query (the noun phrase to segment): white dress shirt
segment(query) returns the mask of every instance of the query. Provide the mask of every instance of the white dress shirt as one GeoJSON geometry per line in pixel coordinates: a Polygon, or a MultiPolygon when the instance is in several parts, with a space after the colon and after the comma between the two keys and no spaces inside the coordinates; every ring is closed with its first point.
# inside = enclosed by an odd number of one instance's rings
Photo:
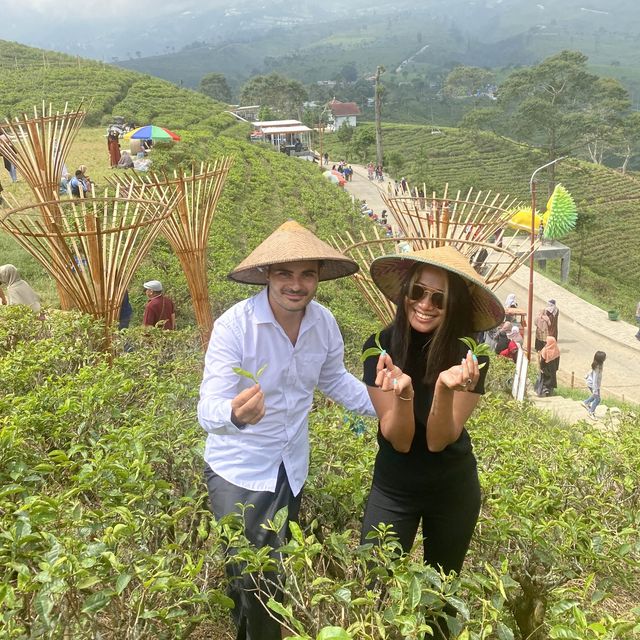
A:
{"type": "Polygon", "coordinates": [[[266,286],[260,293],[235,305],[216,320],[207,351],[198,407],[198,421],[208,433],[204,459],[218,475],[235,485],[255,491],[275,491],[279,466],[283,461],[293,495],[298,495],[307,479],[309,460],[308,416],[316,387],[337,402],[358,413],[375,416],[375,412],[364,384],[347,372],[344,366],[344,345],[335,317],[324,307],[313,300],[306,308],[295,347],[277,322],[268,301],[268,291],[266,286]],[[238,429],[231,421],[231,401],[238,393],[254,384],[251,380],[235,373],[232,367],[239,367],[255,374],[263,365],[267,365],[259,379],[265,398],[265,415],[257,424],[238,429]]]}

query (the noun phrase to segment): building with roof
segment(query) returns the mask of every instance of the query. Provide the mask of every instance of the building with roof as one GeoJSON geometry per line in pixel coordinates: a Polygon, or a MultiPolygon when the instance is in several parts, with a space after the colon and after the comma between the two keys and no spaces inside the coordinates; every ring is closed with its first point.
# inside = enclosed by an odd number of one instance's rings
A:
{"type": "Polygon", "coordinates": [[[334,98],[328,105],[330,115],[329,116],[329,122],[332,126],[333,130],[337,130],[346,124],[350,126],[355,127],[357,123],[357,116],[361,115],[361,112],[358,106],[355,102],[342,102],[338,101],[334,98]]]}
{"type": "Polygon", "coordinates": [[[302,156],[313,155],[310,150],[311,142],[311,129],[297,120],[275,120],[271,121],[256,121],[252,122],[253,129],[250,134],[251,141],[262,142],[270,144],[279,150],[290,155],[302,156]]]}

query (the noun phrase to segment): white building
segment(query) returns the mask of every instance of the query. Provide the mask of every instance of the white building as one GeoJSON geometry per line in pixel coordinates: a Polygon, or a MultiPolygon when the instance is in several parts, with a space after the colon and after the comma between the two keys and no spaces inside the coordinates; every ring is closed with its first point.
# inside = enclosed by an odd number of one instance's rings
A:
{"type": "Polygon", "coordinates": [[[332,126],[333,130],[338,130],[342,126],[346,124],[350,126],[355,127],[357,123],[357,116],[362,114],[358,106],[355,102],[345,102],[345,103],[338,101],[334,98],[328,105],[330,112],[329,121],[332,126]]]}

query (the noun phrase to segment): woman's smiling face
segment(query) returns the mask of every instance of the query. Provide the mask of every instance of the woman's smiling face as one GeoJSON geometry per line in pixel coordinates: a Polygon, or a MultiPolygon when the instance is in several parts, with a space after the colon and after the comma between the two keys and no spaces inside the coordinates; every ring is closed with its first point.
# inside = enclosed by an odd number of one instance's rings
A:
{"type": "MultiPolygon", "coordinates": [[[[441,269],[425,265],[416,275],[411,285],[419,285],[424,291],[421,299],[411,299],[413,286],[409,287],[409,295],[405,297],[405,308],[408,321],[412,328],[421,333],[432,333],[441,325],[445,318],[445,307],[447,282],[446,273],[441,269]],[[434,304],[434,294],[442,293],[442,304],[438,304],[434,304]]],[[[437,303],[440,296],[436,296],[437,303]]]]}

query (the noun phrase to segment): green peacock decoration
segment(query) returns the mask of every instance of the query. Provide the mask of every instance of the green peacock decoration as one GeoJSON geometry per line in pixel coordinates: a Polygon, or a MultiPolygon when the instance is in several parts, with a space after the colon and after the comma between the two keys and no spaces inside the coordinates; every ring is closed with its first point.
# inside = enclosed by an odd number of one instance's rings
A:
{"type": "Polygon", "coordinates": [[[546,219],[544,231],[544,237],[550,239],[558,239],[566,235],[575,228],[578,215],[575,203],[572,196],[563,185],[557,184],[547,204],[547,209],[545,215],[546,219]]]}

